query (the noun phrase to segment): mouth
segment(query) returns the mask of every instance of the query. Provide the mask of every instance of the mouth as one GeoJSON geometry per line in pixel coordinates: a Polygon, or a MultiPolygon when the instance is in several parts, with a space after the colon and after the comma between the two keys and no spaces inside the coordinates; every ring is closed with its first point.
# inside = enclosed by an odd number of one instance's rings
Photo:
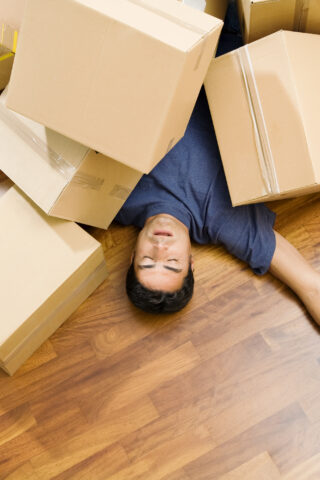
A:
{"type": "Polygon", "coordinates": [[[156,230],[153,234],[153,235],[166,236],[170,237],[174,235],[169,231],[163,230],[156,230]]]}

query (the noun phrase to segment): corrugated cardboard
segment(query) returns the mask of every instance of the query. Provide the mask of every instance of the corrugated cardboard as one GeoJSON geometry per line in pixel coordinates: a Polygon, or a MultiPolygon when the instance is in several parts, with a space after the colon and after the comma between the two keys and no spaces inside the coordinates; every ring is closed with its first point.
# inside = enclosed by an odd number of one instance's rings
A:
{"type": "Polygon", "coordinates": [[[226,13],[228,5],[228,0],[177,0],[184,4],[192,7],[211,15],[222,20],[224,20],[226,13]]]}
{"type": "Polygon", "coordinates": [[[320,190],[320,138],[319,134],[320,106],[319,86],[320,82],[320,65],[317,60],[320,47],[320,35],[280,31],[213,60],[204,83],[233,205],[237,205],[292,196],[320,190]]]}
{"type": "Polygon", "coordinates": [[[4,89],[7,85],[10,79],[10,76],[13,64],[14,57],[14,53],[12,52],[8,49],[0,44],[0,90],[4,89]]]}
{"type": "Polygon", "coordinates": [[[28,0],[19,37],[19,42],[7,99],[8,107],[126,165],[147,174],[183,136],[210,61],[214,55],[223,22],[211,16],[187,6],[171,0],[28,0]]]}
{"type": "Polygon", "coordinates": [[[5,106],[6,91],[0,96],[0,168],[9,177],[45,212],[53,216],[103,228],[107,228],[141,177],[141,173],[116,161],[96,152],[33,121],[9,110],[5,106]]]}
{"type": "Polygon", "coordinates": [[[319,0],[237,0],[240,22],[242,29],[244,43],[248,43],[273,33],[281,29],[295,31],[320,34],[320,4],[319,0]]]}
{"type": "Polygon", "coordinates": [[[0,259],[1,265],[0,288],[1,319],[0,326],[0,367],[11,374],[32,354],[93,291],[107,277],[106,266],[101,245],[76,224],[47,216],[14,186],[0,197],[0,259]]]}

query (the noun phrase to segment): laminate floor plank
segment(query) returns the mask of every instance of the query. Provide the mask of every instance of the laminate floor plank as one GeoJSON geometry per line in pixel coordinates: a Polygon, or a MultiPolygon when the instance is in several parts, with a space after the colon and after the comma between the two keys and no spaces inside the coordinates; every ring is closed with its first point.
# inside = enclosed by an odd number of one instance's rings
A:
{"type": "MultiPolygon", "coordinates": [[[[159,317],[144,313],[132,306],[126,296],[124,280],[138,229],[113,223],[107,231],[90,227],[84,228],[102,243],[109,272],[108,278],[11,378],[0,370],[0,480],[279,480],[320,480],[320,331],[295,295],[271,275],[255,276],[245,264],[232,258],[222,247],[193,245],[196,281],[194,298],[182,312],[159,317]]],[[[320,270],[320,194],[270,203],[277,214],[276,228],[290,240],[314,266],[320,270]]]]}

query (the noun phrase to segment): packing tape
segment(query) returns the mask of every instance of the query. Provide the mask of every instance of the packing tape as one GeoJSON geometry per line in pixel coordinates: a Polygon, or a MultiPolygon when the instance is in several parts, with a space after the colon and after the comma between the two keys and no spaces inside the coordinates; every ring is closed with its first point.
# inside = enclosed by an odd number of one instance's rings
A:
{"type": "Polygon", "coordinates": [[[237,55],[246,91],[253,126],[255,141],[258,157],[261,172],[267,193],[272,194],[280,193],[274,162],[265,120],[262,107],[258,89],[252,64],[248,47],[246,44],[245,46],[237,50],[237,55]]]}
{"type": "Polygon", "coordinates": [[[88,188],[99,191],[104,183],[104,179],[102,178],[96,177],[92,175],[81,172],[77,172],[73,177],[71,181],[71,183],[84,188],[88,188]]]}
{"type": "Polygon", "coordinates": [[[16,115],[11,112],[2,104],[0,104],[0,117],[5,124],[10,128],[40,156],[64,176],[67,181],[83,188],[89,188],[95,190],[100,190],[104,182],[104,179],[88,174],[77,172],[77,168],[65,159],[58,153],[49,146],[29,129],[24,123],[20,121],[16,115]]]}
{"type": "Polygon", "coordinates": [[[48,162],[68,180],[70,179],[70,176],[74,174],[76,170],[74,166],[64,159],[61,155],[56,152],[35,134],[8,109],[2,104],[0,104],[0,117],[5,124],[12,130],[40,156],[46,161],[48,162]]]}
{"type": "Polygon", "coordinates": [[[202,29],[183,20],[182,19],[162,10],[161,10],[156,7],[151,5],[144,0],[128,0],[129,2],[137,5],[162,17],[173,23],[174,23],[195,33],[199,34],[203,36],[206,36],[208,32],[202,29]]]}
{"type": "Polygon", "coordinates": [[[306,24],[308,15],[309,5],[309,0],[296,0],[295,6],[294,21],[293,30],[295,31],[304,32],[306,28],[306,24]]]}

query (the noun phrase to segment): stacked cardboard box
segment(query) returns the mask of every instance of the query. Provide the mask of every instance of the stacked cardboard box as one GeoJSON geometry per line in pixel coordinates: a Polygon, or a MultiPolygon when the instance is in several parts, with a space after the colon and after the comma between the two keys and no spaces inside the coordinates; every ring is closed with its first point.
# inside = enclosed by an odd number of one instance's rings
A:
{"type": "Polygon", "coordinates": [[[11,187],[6,191],[2,188],[0,192],[0,252],[1,266],[0,289],[1,316],[0,341],[0,367],[10,374],[14,373],[17,369],[62,323],[98,286],[106,277],[107,273],[105,261],[101,245],[75,223],[47,216],[16,187],[11,187]]]}
{"type": "Polygon", "coordinates": [[[13,69],[8,89],[0,98],[0,168],[17,184],[0,198],[0,256],[4,267],[0,289],[2,311],[10,318],[0,329],[0,366],[11,374],[60,325],[106,276],[105,263],[100,245],[70,220],[104,228],[108,226],[144,172],[148,173],[183,136],[211,59],[215,53],[223,21],[174,0],[21,0],[25,4],[13,69]],[[19,302],[13,301],[19,294],[19,302]]]}
{"type": "Polygon", "coordinates": [[[206,91],[233,205],[270,200],[320,191],[320,139],[318,129],[320,118],[320,97],[319,93],[320,75],[319,51],[320,47],[320,35],[280,31],[213,60],[209,69],[205,82],[206,91]]]}
{"type": "Polygon", "coordinates": [[[242,28],[243,38],[245,43],[251,42],[273,33],[281,29],[293,31],[297,31],[309,33],[320,33],[320,0],[237,0],[240,22],[242,28]]]}
{"type": "Polygon", "coordinates": [[[5,106],[6,90],[0,97],[0,136],[2,140],[0,144],[0,169],[9,177],[46,213],[61,218],[67,219],[102,228],[107,228],[122,205],[141,177],[142,173],[124,165],[37,123],[25,117],[12,112],[5,106]]]}
{"type": "Polygon", "coordinates": [[[210,61],[214,55],[223,22],[216,18],[172,0],[76,0],[28,0],[20,33],[19,42],[8,92],[7,104],[9,108],[118,161],[147,174],[183,136],[210,61]]]}

